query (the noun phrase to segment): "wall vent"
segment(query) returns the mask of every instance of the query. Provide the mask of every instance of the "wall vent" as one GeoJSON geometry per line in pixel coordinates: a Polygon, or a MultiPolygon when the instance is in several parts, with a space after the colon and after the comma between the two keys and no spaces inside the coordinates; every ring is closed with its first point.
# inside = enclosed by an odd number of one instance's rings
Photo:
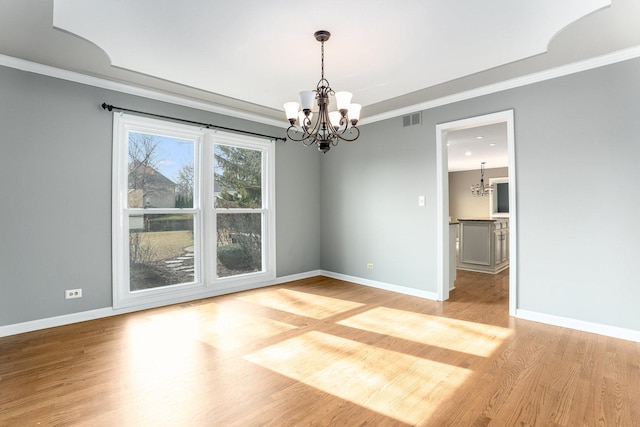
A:
{"type": "Polygon", "coordinates": [[[421,122],[421,114],[420,112],[416,112],[405,116],[403,116],[403,127],[406,127],[420,124],[421,122]]]}

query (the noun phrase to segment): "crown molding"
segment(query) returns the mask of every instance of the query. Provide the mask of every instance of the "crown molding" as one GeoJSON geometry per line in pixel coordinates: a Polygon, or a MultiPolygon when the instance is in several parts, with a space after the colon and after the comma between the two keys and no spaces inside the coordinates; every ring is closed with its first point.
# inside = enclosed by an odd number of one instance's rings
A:
{"type": "Polygon", "coordinates": [[[366,117],[362,120],[363,124],[367,124],[437,107],[490,94],[568,75],[640,57],[640,46],[620,50],[600,56],[535,73],[466,91],[417,104],[366,117]]]}
{"type": "Polygon", "coordinates": [[[207,102],[165,93],[128,84],[113,81],[103,78],[83,74],[0,54],[0,65],[16,69],[100,88],[178,105],[260,123],[283,128],[287,125],[284,120],[280,121],[260,115],[234,109],[207,102]]]}
{"type": "MultiPolygon", "coordinates": [[[[287,127],[284,122],[257,114],[237,110],[211,103],[152,90],[66,70],[0,54],[0,65],[25,71],[96,87],[201,110],[282,128],[287,127]]],[[[607,54],[538,72],[470,90],[374,115],[361,120],[362,125],[393,118],[418,111],[425,110],[506,90],[520,87],[609,65],[640,57],[640,45],[607,54]]]]}

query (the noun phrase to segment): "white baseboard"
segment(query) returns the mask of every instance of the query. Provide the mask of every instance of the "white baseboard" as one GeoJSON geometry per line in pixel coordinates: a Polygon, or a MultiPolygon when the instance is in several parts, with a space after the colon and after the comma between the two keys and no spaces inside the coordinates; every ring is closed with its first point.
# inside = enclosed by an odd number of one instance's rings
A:
{"type": "Polygon", "coordinates": [[[170,302],[165,301],[156,303],[118,309],[108,307],[87,311],[24,322],[10,325],[0,326],[0,337],[4,337],[44,329],[91,320],[168,305],[186,302],[186,301],[207,298],[219,295],[264,287],[322,275],[320,270],[311,271],[287,276],[279,277],[260,284],[259,286],[244,286],[233,288],[229,288],[222,290],[216,290],[190,298],[184,298],[170,302]]]}
{"type": "Polygon", "coordinates": [[[322,270],[314,270],[312,271],[306,272],[287,276],[279,277],[273,280],[268,286],[275,285],[290,282],[323,275],[322,270]]]}
{"type": "Polygon", "coordinates": [[[358,277],[341,274],[323,270],[321,270],[320,274],[328,277],[351,282],[362,285],[371,287],[417,297],[433,300],[437,300],[437,293],[433,292],[424,291],[417,289],[375,281],[358,277]]]}
{"type": "Polygon", "coordinates": [[[117,312],[111,307],[92,310],[36,320],[15,324],[0,326],[0,337],[2,337],[24,333],[44,329],[101,318],[121,314],[121,312],[117,312]]]}
{"type": "Polygon", "coordinates": [[[597,334],[636,342],[640,342],[640,331],[595,323],[568,318],[541,313],[527,310],[516,309],[516,317],[521,319],[534,321],[538,322],[597,334]]]}
{"type": "MultiPolygon", "coordinates": [[[[101,318],[152,308],[152,306],[145,306],[116,310],[109,307],[36,320],[15,324],[0,326],[0,337],[4,337],[49,328],[101,318]]],[[[517,309],[516,314],[517,318],[573,329],[636,342],[640,342],[640,331],[584,321],[525,310],[517,309]]],[[[389,291],[432,300],[437,300],[436,293],[361,278],[322,270],[314,270],[308,272],[279,277],[252,288],[228,289],[224,293],[230,293],[244,290],[276,285],[318,276],[324,276],[389,291]]],[[[211,296],[200,296],[196,299],[206,298],[211,296]]],[[[168,305],[164,303],[155,306],[168,305]]],[[[178,303],[183,301],[169,303],[171,304],[178,303]]]]}

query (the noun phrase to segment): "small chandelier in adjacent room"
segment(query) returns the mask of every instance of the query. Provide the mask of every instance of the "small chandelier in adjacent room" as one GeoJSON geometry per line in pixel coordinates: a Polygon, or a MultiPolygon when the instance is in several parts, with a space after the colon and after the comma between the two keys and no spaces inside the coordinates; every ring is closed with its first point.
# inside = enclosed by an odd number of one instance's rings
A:
{"type": "Polygon", "coordinates": [[[484,179],[484,166],[486,162],[481,162],[481,176],[480,183],[471,186],[471,192],[473,196],[483,196],[491,194],[494,189],[493,185],[485,184],[484,179]]]}
{"type": "Polygon", "coordinates": [[[352,94],[348,92],[334,92],[324,74],[324,42],[330,39],[330,32],[322,30],[314,33],[314,37],[321,43],[321,78],[317,84],[316,90],[300,92],[300,105],[296,102],[289,102],[284,104],[285,112],[290,125],[286,132],[291,140],[301,142],[308,147],[316,143],[319,151],[326,153],[332,146],[336,146],[340,140],[351,142],[356,140],[359,136],[360,132],[356,125],[359,120],[361,105],[351,103],[352,94]],[[335,99],[336,111],[328,112],[332,99],[335,99]],[[314,98],[317,102],[318,112],[312,112],[314,98]],[[317,114],[315,120],[313,114],[317,114]]]}

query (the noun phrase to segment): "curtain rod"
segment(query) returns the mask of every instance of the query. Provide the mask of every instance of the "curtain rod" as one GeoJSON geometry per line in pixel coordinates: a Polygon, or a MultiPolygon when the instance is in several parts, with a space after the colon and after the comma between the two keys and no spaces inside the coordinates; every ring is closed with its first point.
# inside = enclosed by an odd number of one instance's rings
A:
{"type": "Polygon", "coordinates": [[[270,139],[276,141],[281,141],[286,142],[286,138],[278,137],[236,129],[210,124],[173,117],[135,110],[119,107],[105,103],[101,105],[104,110],[112,111],[114,110],[118,111],[135,113],[148,116],[176,121],[204,127],[211,129],[211,128],[260,137],[270,139]]]}

